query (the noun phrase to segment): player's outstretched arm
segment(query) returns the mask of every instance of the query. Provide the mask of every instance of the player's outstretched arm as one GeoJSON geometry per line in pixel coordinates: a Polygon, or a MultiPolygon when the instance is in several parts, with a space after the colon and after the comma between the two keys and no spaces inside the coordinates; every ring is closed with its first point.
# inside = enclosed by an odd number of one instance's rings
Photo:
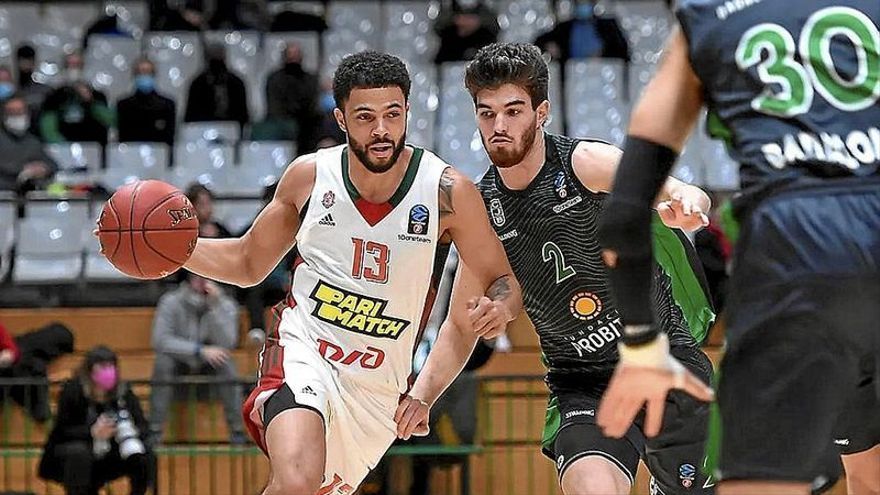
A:
{"type": "Polygon", "coordinates": [[[432,406],[459,374],[467,362],[479,337],[472,329],[469,317],[468,301],[483,296],[483,288],[467,266],[462,261],[458,267],[451,295],[447,316],[442,324],[436,341],[408,396],[401,402],[396,415],[398,438],[408,439],[410,435],[427,434],[428,412],[432,406]]]}
{"type": "MultiPolygon", "coordinates": [[[[673,177],[669,177],[655,199],[654,205],[663,221],[667,226],[688,231],[694,231],[708,224],[707,214],[711,206],[710,197],[700,188],[683,182],[673,177]]],[[[596,192],[612,192],[614,180],[623,151],[611,144],[599,142],[580,142],[572,157],[573,168],[578,178],[585,187],[596,192]]]]}
{"type": "Polygon", "coordinates": [[[274,197],[259,214],[250,229],[239,238],[223,239],[199,238],[196,248],[184,268],[207,278],[244,287],[256,285],[266,278],[294,244],[296,235],[300,225],[299,208],[308,198],[315,179],[314,155],[306,155],[295,160],[288,168],[280,180],[274,197]]]}
{"type": "Polygon", "coordinates": [[[667,392],[674,388],[682,389],[702,400],[712,400],[712,391],[671,356],[667,336],[660,333],[654,324],[649,291],[651,284],[652,245],[650,235],[651,209],[687,137],[696,121],[703,102],[701,85],[689,62],[687,42],[681,31],[676,31],[670,39],[661,65],[633,112],[624,154],[617,171],[611,196],[604,211],[599,232],[604,257],[609,268],[613,297],[625,323],[623,342],[620,348],[620,361],[600,404],[596,420],[607,436],[622,437],[641,408],[646,405],[645,434],[650,437],[659,434],[667,392]]]}
{"type": "Polygon", "coordinates": [[[490,225],[482,198],[475,185],[451,167],[446,169],[440,181],[440,215],[447,218],[447,228],[463,262],[472,272],[478,285],[482,290],[479,296],[466,301],[473,330],[480,337],[492,338],[504,331],[508,322],[513,320],[519,313],[522,307],[521,288],[514,275],[501,242],[490,225]]]}

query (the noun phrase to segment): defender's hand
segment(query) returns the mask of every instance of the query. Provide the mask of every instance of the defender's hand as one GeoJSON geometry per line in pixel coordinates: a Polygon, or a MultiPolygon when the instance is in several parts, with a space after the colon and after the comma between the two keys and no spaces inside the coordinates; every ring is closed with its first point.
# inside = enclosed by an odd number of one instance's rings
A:
{"type": "Polygon", "coordinates": [[[508,312],[507,307],[502,303],[484,296],[478,299],[473,297],[467,304],[468,316],[474,331],[478,336],[486,339],[490,339],[496,337],[505,331],[508,322],[512,319],[508,312]]]}
{"type": "Polygon", "coordinates": [[[412,436],[427,436],[429,432],[429,418],[430,406],[423,400],[414,398],[409,395],[405,395],[399,404],[395,413],[394,419],[397,425],[397,436],[402,439],[407,440],[412,436]]]}

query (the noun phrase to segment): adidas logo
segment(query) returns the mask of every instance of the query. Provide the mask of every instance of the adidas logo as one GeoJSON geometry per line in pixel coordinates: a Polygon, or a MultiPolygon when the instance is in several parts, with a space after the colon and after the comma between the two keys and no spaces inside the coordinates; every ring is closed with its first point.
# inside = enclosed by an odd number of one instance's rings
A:
{"type": "Polygon", "coordinates": [[[336,226],[336,224],[331,214],[327,213],[319,222],[318,221],[319,225],[330,226],[336,226]]]}
{"type": "Polygon", "coordinates": [[[301,393],[304,394],[315,396],[317,396],[317,395],[310,386],[307,386],[302,389],[301,393]]]}

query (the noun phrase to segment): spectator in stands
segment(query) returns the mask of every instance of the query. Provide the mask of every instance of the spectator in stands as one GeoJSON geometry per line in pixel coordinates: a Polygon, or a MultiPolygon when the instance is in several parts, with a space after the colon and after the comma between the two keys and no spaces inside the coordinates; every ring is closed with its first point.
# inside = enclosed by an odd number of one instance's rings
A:
{"type": "Polygon", "coordinates": [[[241,414],[241,388],[236,382],[238,378],[237,369],[230,353],[236,346],[238,339],[238,309],[234,300],[216,283],[190,273],[185,281],[178,288],[163,295],[159,301],[153,325],[152,343],[155,352],[154,381],[151,396],[150,433],[154,442],[160,441],[174,391],[167,383],[180,375],[199,374],[211,374],[226,382],[216,388],[222,400],[232,443],[239,444],[244,442],[241,414]]]}
{"type": "Polygon", "coordinates": [[[199,0],[187,0],[181,8],[169,8],[167,0],[155,0],[149,2],[150,8],[151,30],[156,31],[203,31],[206,27],[205,16],[203,10],[202,2],[199,0]]]}
{"type": "Polygon", "coordinates": [[[16,91],[15,83],[11,69],[7,66],[0,66],[0,104],[1,104],[10,98],[16,91]]]}
{"type": "Polygon", "coordinates": [[[57,481],[63,484],[68,495],[96,495],[101,487],[108,482],[124,476],[130,479],[130,495],[144,495],[148,489],[152,462],[152,451],[146,441],[147,424],[139,400],[127,383],[120,381],[117,355],[107,347],[98,346],[88,352],[76,376],[64,384],[60,395],[55,423],[47,441],[39,467],[39,476],[44,479],[57,481]]]}
{"type": "Polygon", "coordinates": [[[157,93],[156,88],[155,66],[150,60],[143,58],[135,62],[134,77],[135,90],[132,95],[120,101],[117,106],[119,141],[162,142],[172,146],[175,134],[175,105],[174,101],[157,93]]]}
{"type": "Polygon", "coordinates": [[[30,116],[25,99],[19,95],[14,95],[3,103],[3,119],[0,128],[0,184],[0,190],[24,192],[46,186],[49,180],[57,170],[57,164],[44,152],[42,144],[36,136],[29,132],[30,126],[30,116]]]}
{"type": "MultiPolygon", "coordinates": [[[[25,379],[47,379],[47,367],[51,361],[65,354],[72,352],[74,340],[72,332],[65,326],[59,323],[52,323],[44,327],[23,333],[13,338],[0,322],[0,378],[25,379]]],[[[50,414],[47,385],[33,385],[0,386],[0,404],[4,403],[6,398],[10,398],[26,410],[35,421],[42,423],[48,419],[50,414]]]]}
{"type": "Polygon", "coordinates": [[[535,44],[554,59],[559,61],[563,64],[570,59],[583,59],[597,57],[622,59],[626,61],[630,60],[629,46],[616,18],[605,14],[596,5],[596,0],[579,0],[576,6],[573,19],[559,23],[550,31],[541,35],[535,40],[535,44]]]}
{"type": "Polygon", "coordinates": [[[318,102],[319,109],[321,116],[321,120],[317,135],[317,149],[332,147],[345,142],[347,137],[340,128],[333,112],[336,107],[335,100],[332,89],[332,81],[328,80],[323,80],[321,84],[322,90],[318,102]]]}
{"type": "Polygon", "coordinates": [[[266,84],[267,120],[275,120],[283,122],[292,122],[296,130],[295,134],[299,152],[304,153],[314,150],[316,142],[315,132],[320,122],[318,103],[320,91],[318,79],[315,75],[304,70],[302,65],[303,57],[301,46],[291,41],[284,47],[282,56],[283,66],[269,76],[266,84]]]}
{"type": "Polygon", "coordinates": [[[215,198],[213,192],[204,185],[197,183],[190,184],[186,191],[186,195],[195,208],[199,222],[200,236],[214,238],[223,238],[232,237],[232,233],[221,223],[216,220],[213,216],[213,202],[215,198]]]}
{"type": "Polygon", "coordinates": [[[44,104],[40,119],[40,128],[44,141],[51,143],[64,142],[97,142],[106,145],[109,127],[114,126],[115,116],[107,102],[106,96],[101,92],[94,89],[83,77],[83,59],[80,53],[73,53],[65,56],[64,67],[64,76],[65,84],[49,95],[44,104]]]}
{"type": "Polygon", "coordinates": [[[452,7],[449,11],[442,12],[435,24],[434,28],[440,39],[438,51],[435,57],[435,63],[455,61],[471,60],[477,51],[484,46],[496,42],[500,31],[500,27],[497,21],[497,14],[478,0],[453,0],[452,7]]]}
{"type": "Polygon", "coordinates": [[[193,80],[189,90],[184,120],[188,122],[209,121],[238,121],[243,127],[249,120],[245,84],[239,77],[229,71],[225,61],[225,51],[223,46],[219,44],[208,44],[205,49],[205,57],[207,68],[193,80]]]}
{"type": "Polygon", "coordinates": [[[50,86],[37,82],[33,76],[36,69],[36,51],[31,45],[21,44],[16,51],[16,67],[18,74],[18,91],[23,97],[27,103],[30,114],[33,120],[37,118],[45,100],[54,89],[50,86]]]}

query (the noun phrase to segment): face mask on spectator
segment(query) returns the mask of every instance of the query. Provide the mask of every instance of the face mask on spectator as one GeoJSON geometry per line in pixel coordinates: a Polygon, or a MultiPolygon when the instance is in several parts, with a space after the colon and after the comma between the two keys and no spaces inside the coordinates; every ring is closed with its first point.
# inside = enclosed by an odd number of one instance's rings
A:
{"type": "Polygon", "coordinates": [[[142,93],[152,93],[155,89],[155,80],[154,76],[150,75],[143,74],[141,75],[137,75],[134,80],[135,86],[137,90],[142,93]]]}
{"type": "Polygon", "coordinates": [[[323,112],[328,113],[332,111],[336,106],[335,100],[333,94],[329,92],[324,92],[321,96],[319,103],[320,107],[323,112]]]}
{"type": "Polygon", "coordinates": [[[23,134],[30,128],[30,118],[26,115],[17,115],[13,116],[7,116],[4,120],[4,125],[7,130],[15,134],[23,134]]]}
{"type": "Polygon", "coordinates": [[[91,376],[92,380],[99,389],[105,392],[109,391],[115,388],[118,380],[117,369],[114,365],[105,365],[103,366],[99,366],[93,370],[91,376]]]}
{"type": "Polygon", "coordinates": [[[13,94],[15,90],[13,83],[9,82],[0,82],[0,100],[4,100],[9,98],[13,94]]]}

